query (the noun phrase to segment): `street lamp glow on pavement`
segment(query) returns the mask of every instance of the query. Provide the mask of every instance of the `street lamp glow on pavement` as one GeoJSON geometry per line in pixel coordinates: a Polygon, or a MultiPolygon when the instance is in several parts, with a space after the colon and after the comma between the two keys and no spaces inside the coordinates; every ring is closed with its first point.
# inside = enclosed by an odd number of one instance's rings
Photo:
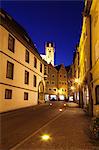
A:
{"type": "Polygon", "coordinates": [[[64,106],[66,106],[66,103],[64,103],[64,106]]]}
{"type": "Polygon", "coordinates": [[[47,141],[51,138],[50,135],[47,134],[43,134],[41,137],[41,138],[43,141],[47,141]]]}
{"type": "Polygon", "coordinates": [[[62,108],[60,108],[59,111],[62,112],[62,108]]]}

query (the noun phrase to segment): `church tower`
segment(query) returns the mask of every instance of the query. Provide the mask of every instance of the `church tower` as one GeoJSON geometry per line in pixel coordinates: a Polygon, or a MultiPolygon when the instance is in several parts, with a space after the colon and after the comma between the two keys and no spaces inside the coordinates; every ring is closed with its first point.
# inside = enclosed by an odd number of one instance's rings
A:
{"type": "Polygon", "coordinates": [[[54,44],[51,42],[47,42],[45,45],[46,59],[46,60],[48,64],[51,63],[54,67],[54,51],[55,53],[54,48],[54,44]]]}

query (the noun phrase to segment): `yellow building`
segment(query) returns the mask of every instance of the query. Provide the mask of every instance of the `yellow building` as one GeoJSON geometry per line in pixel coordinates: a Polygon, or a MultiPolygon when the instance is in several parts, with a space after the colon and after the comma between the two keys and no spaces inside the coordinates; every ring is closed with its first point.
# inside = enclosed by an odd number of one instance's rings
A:
{"type": "Polygon", "coordinates": [[[90,72],[91,64],[90,46],[90,16],[88,15],[83,15],[83,20],[82,29],[79,45],[78,51],[79,53],[79,66],[80,72],[79,70],[79,75],[80,79],[79,77],[80,85],[79,84],[80,88],[80,103],[81,107],[85,107],[83,108],[87,107],[87,106],[89,103],[89,91],[91,94],[90,87],[91,77],[89,76],[91,76],[90,72]]]}
{"type": "Polygon", "coordinates": [[[74,94],[73,93],[74,98],[74,102],[75,100],[78,104],[79,102],[79,55],[78,46],[76,46],[76,51],[74,53],[73,59],[72,72],[72,81],[71,79],[72,83],[72,89],[71,89],[74,94]]]}
{"type": "Polygon", "coordinates": [[[52,64],[48,64],[48,75],[46,80],[45,81],[46,86],[45,86],[46,88],[45,101],[48,101],[53,99],[54,98],[56,100],[66,100],[64,99],[68,98],[68,90],[67,77],[67,73],[65,68],[63,64],[61,65],[55,66],[55,68],[52,64]]]}
{"type": "MultiPolygon", "coordinates": [[[[79,76],[78,78],[79,82],[80,100],[80,106],[88,109],[89,115],[94,116],[95,116],[99,115],[99,1],[97,0],[92,0],[94,1],[89,0],[85,0],[85,5],[83,13],[83,21],[81,35],[78,49],[79,57],[79,76]]],[[[74,64],[76,72],[77,73],[76,61],[76,56],[75,59],[74,64]]]]}
{"type": "Polygon", "coordinates": [[[67,76],[67,72],[65,66],[62,64],[55,67],[57,69],[58,73],[57,79],[58,83],[58,96],[59,100],[64,100],[68,98],[68,89],[67,76]]]}
{"type": "Polygon", "coordinates": [[[92,51],[92,67],[91,71],[92,75],[92,91],[93,107],[93,115],[96,116],[98,115],[99,117],[99,0],[93,0],[92,3],[90,11],[91,19],[91,37],[92,45],[91,43],[92,51]]]}
{"type": "Polygon", "coordinates": [[[44,101],[44,89],[45,85],[44,80],[44,62],[40,56],[38,52],[30,38],[24,29],[10,16],[4,11],[0,9],[0,112],[4,112],[7,111],[35,105],[39,102],[43,103],[44,101]]]}
{"type": "Polygon", "coordinates": [[[57,84],[57,72],[58,72],[52,64],[48,64],[48,71],[47,80],[45,80],[46,88],[45,93],[46,91],[45,97],[45,101],[48,101],[54,98],[56,101],[57,99],[57,91],[58,93],[57,84]]]}

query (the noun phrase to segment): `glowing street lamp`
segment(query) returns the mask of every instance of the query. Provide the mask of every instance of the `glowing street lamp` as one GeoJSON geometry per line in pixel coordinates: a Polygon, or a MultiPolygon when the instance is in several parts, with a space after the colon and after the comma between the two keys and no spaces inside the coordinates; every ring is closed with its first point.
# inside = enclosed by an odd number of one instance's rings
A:
{"type": "Polygon", "coordinates": [[[75,83],[78,83],[80,85],[81,82],[79,78],[75,78],[75,83]]]}
{"type": "Polygon", "coordinates": [[[73,86],[71,86],[71,90],[74,90],[76,88],[73,86]]]}

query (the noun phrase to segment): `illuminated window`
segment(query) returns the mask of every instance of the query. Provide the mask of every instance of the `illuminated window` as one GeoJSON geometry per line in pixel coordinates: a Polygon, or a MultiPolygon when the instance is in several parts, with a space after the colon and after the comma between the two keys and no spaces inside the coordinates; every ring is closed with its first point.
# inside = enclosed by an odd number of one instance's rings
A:
{"type": "Polygon", "coordinates": [[[24,83],[27,84],[29,84],[29,72],[25,70],[25,79],[24,83]]]}
{"type": "Polygon", "coordinates": [[[34,67],[37,68],[37,60],[34,56],[34,67]]]}
{"type": "Polygon", "coordinates": [[[28,93],[26,92],[24,92],[24,100],[28,100],[28,93]]]}
{"type": "Polygon", "coordinates": [[[26,50],[25,55],[25,60],[28,64],[29,62],[29,52],[30,51],[26,50]]]}
{"type": "Polygon", "coordinates": [[[34,76],[34,87],[36,87],[37,79],[35,75],[34,76]]]}
{"type": "Polygon", "coordinates": [[[13,79],[13,76],[14,64],[8,61],[7,62],[7,67],[6,78],[13,79]]]}
{"type": "Polygon", "coordinates": [[[8,89],[5,89],[5,99],[12,99],[12,90],[8,89]]]}
{"type": "Polygon", "coordinates": [[[99,85],[97,85],[95,89],[96,93],[96,104],[99,104],[99,85]]]}
{"type": "Polygon", "coordinates": [[[14,50],[15,40],[9,33],[8,42],[8,49],[14,53],[14,50]]]}

